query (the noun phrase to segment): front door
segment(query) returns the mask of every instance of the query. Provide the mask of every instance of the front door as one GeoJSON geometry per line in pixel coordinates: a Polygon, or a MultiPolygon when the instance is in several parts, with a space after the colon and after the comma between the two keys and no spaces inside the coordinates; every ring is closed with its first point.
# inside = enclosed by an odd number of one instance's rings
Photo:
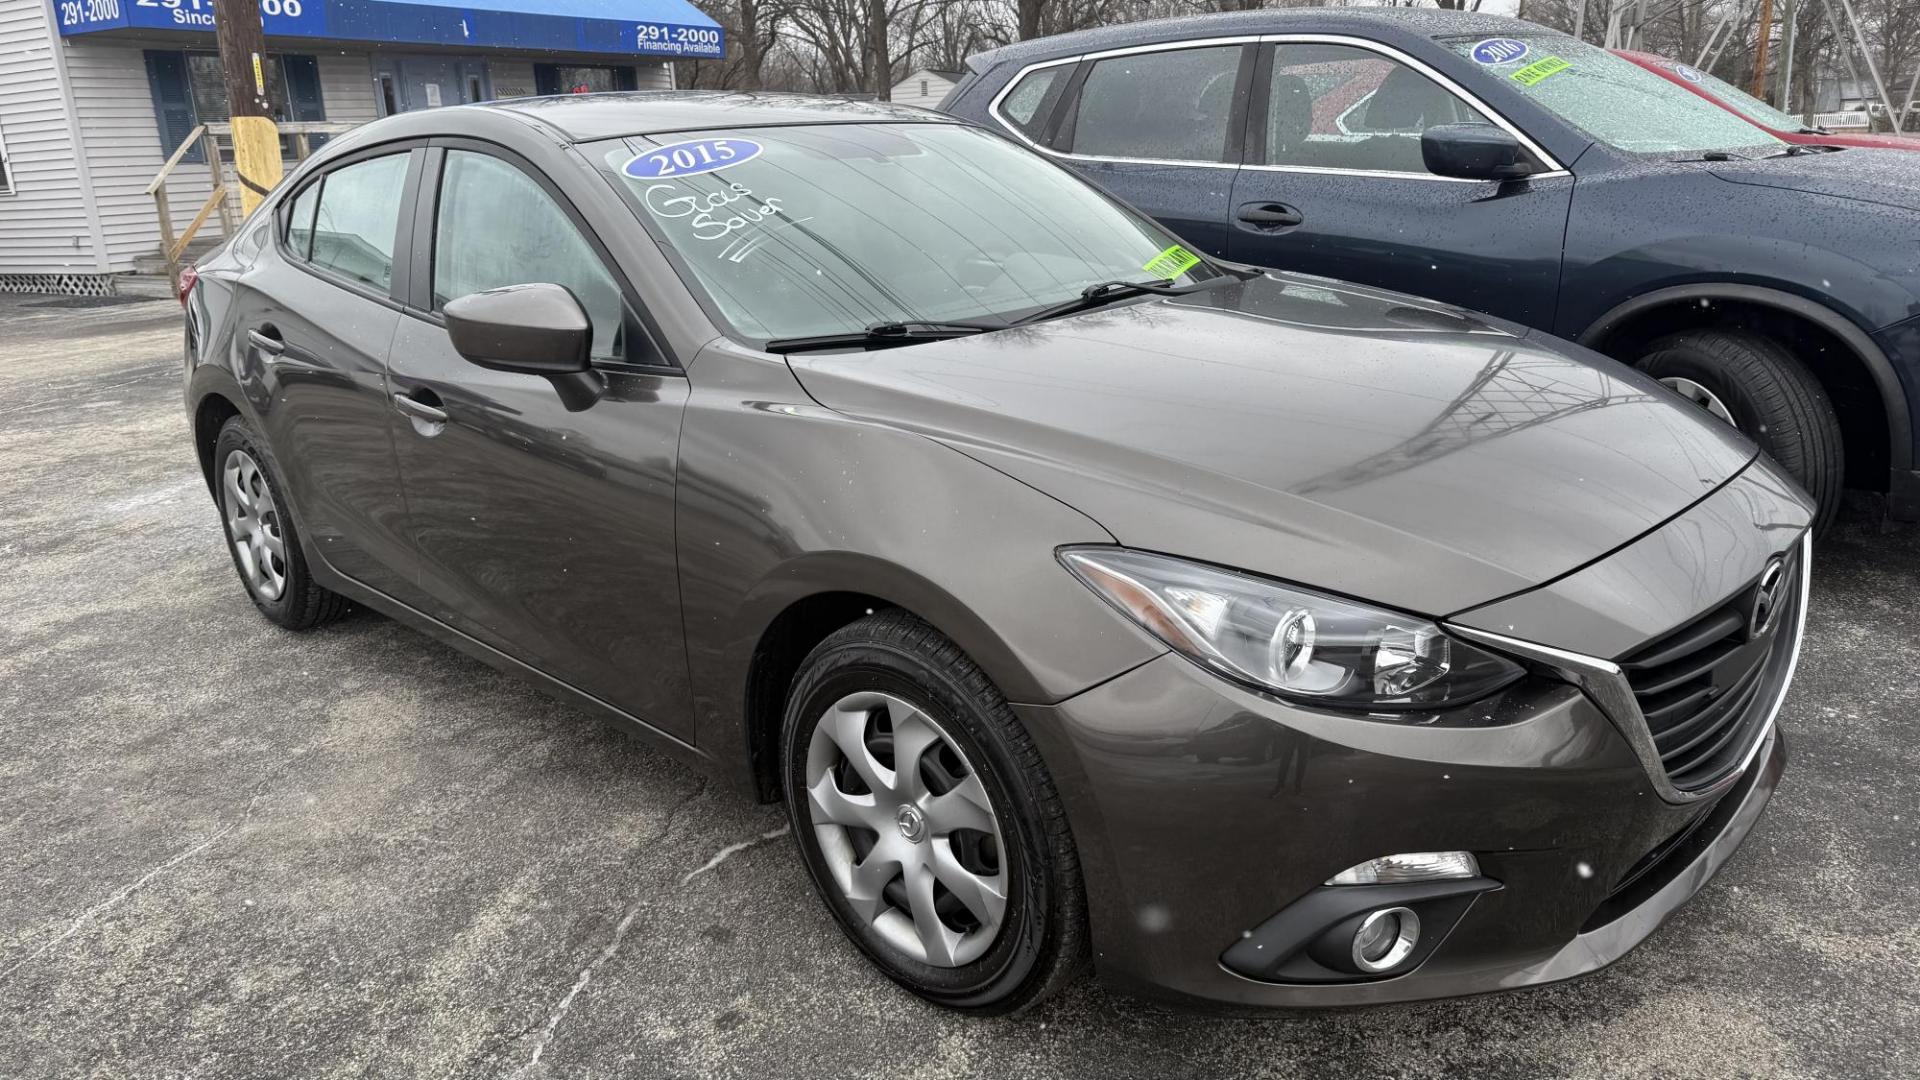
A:
{"type": "Polygon", "coordinates": [[[1225,223],[1235,168],[1229,162],[1244,77],[1250,76],[1253,46],[1233,44],[1145,51],[1090,61],[1076,92],[1071,94],[1050,145],[1065,152],[1077,172],[1164,224],[1200,250],[1226,257],[1228,233],[1225,223]]]}
{"type": "Polygon", "coordinates": [[[417,308],[401,319],[389,360],[389,380],[407,414],[393,413],[394,437],[421,589],[432,616],[574,687],[678,736],[690,735],[690,706],[674,544],[674,486],[679,425],[688,390],[684,377],[662,366],[600,253],[526,165],[479,147],[431,150],[421,198],[423,222],[414,247],[432,243],[431,291],[414,290],[417,308]],[[593,322],[599,398],[570,407],[547,378],[482,369],[456,354],[437,314],[448,300],[486,289],[532,282],[558,283],[572,291],[593,322]]]}
{"type": "Polygon", "coordinates": [[[439,57],[381,57],[375,60],[375,72],[382,115],[487,100],[490,95],[486,62],[439,57]]]}
{"type": "Polygon", "coordinates": [[[1232,195],[1230,257],[1245,262],[1343,279],[1430,297],[1539,327],[1551,327],[1557,301],[1561,253],[1574,179],[1567,174],[1505,183],[1457,180],[1433,175],[1424,167],[1419,136],[1437,124],[1493,122],[1480,107],[1396,58],[1352,44],[1282,42],[1267,45],[1249,112],[1245,163],[1237,174],[1232,195]]]}

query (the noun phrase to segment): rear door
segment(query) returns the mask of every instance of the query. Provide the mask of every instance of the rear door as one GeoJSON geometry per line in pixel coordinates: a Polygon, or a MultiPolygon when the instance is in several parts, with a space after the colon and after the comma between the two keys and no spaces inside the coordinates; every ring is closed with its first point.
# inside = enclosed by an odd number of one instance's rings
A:
{"type": "Polygon", "coordinates": [[[689,391],[685,379],[652,343],[631,291],[558,188],[529,163],[492,144],[444,139],[428,153],[413,243],[415,280],[389,356],[395,441],[425,609],[436,618],[580,690],[678,736],[690,735],[690,707],[674,544],[674,484],[681,413],[689,391]],[[596,396],[566,399],[548,378],[482,369],[453,350],[440,313],[448,300],[492,287],[541,282],[566,286],[593,321],[596,396]]]}
{"type": "Polygon", "coordinates": [[[1442,300],[1536,326],[1551,326],[1556,307],[1562,248],[1574,179],[1536,148],[1548,172],[1525,180],[1506,182],[1460,180],[1432,175],[1424,166],[1419,137],[1429,126],[1458,123],[1508,124],[1419,62],[1366,41],[1270,41],[1263,49],[1253,87],[1243,159],[1231,197],[1229,258],[1349,280],[1442,300]]]}
{"type": "Polygon", "coordinates": [[[400,318],[395,256],[401,223],[410,223],[408,179],[420,166],[425,147],[401,144],[375,148],[347,157],[308,179],[281,204],[274,241],[234,281],[234,347],[242,352],[240,369],[292,494],[307,539],[329,567],[363,584],[405,600],[411,595],[409,543],[402,533],[404,515],[389,428],[390,405],[385,382],[385,358],[400,318]]]}
{"type": "Polygon", "coordinates": [[[1213,255],[1227,255],[1226,219],[1256,50],[1249,40],[1219,43],[1158,46],[1087,58],[1074,65],[1064,85],[1055,89],[1065,65],[1034,68],[1016,79],[992,106],[997,120],[1060,158],[1083,175],[1174,230],[1193,245],[1213,255]],[[1043,109],[1046,125],[1036,133],[1018,116],[1030,104],[1043,109]]]}

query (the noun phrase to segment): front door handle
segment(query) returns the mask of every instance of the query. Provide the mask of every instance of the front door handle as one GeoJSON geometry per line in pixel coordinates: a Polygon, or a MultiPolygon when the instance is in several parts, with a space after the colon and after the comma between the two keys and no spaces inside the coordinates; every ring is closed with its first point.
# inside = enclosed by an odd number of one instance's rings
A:
{"type": "Polygon", "coordinates": [[[1258,203],[1245,205],[1237,212],[1237,219],[1241,222],[1262,229],[1275,229],[1296,226],[1302,223],[1303,218],[1300,212],[1296,209],[1281,203],[1258,203]]]}
{"type": "Polygon", "coordinates": [[[396,408],[402,413],[412,418],[432,424],[444,424],[448,419],[448,414],[442,409],[423,403],[403,393],[394,393],[392,397],[396,408]]]}
{"type": "Polygon", "coordinates": [[[247,332],[248,341],[254,347],[270,355],[279,355],[285,351],[286,345],[276,330],[269,325],[258,329],[252,329],[247,332]]]}

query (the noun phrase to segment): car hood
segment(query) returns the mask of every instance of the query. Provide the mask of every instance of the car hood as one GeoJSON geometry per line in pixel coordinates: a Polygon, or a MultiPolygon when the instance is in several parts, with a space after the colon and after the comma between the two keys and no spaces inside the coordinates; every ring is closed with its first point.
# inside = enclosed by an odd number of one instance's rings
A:
{"type": "Polygon", "coordinates": [[[1090,515],[1124,544],[1232,566],[1437,617],[1545,583],[1623,545],[1707,496],[1754,458],[1752,444],[1637,373],[1566,342],[1533,339],[1449,307],[1319,278],[1273,274],[1176,298],[1150,300],[990,334],[872,352],[792,355],[788,359],[808,393],[828,408],[937,439],[1090,515]]]}
{"type": "Polygon", "coordinates": [[[1767,158],[1758,161],[1716,163],[1710,170],[1717,178],[1732,183],[1799,191],[1920,211],[1920,155],[1909,151],[1856,148],[1837,152],[1767,158]]]}

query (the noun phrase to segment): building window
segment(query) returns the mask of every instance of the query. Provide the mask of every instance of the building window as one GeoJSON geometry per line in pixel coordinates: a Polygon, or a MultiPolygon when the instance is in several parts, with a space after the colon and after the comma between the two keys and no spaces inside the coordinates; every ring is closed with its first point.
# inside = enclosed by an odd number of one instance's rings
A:
{"type": "Polygon", "coordinates": [[[5,143],[4,127],[0,127],[0,195],[10,195],[15,191],[11,171],[11,163],[5,143]]]}
{"type": "MultiPolygon", "coordinates": [[[[222,66],[216,53],[149,50],[144,54],[164,154],[171,154],[198,124],[226,122],[230,117],[222,66]]],[[[271,54],[262,59],[272,116],[278,122],[314,122],[326,120],[315,57],[309,55],[271,54]]],[[[297,153],[293,136],[282,136],[282,156],[292,158],[297,153]]],[[[196,146],[183,160],[194,162],[205,161],[201,148],[196,146]]],[[[309,147],[317,149],[327,138],[323,135],[312,136],[309,147]]],[[[223,149],[231,142],[222,140],[223,149]]]]}
{"type": "Polygon", "coordinates": [[[630,91],[637,88],[635,70],[630,66],[602,66],[535,64],[536,91],[542,95],[595,93],[613,91],[630,91]]]}
{"type": "Polygon", "coordinates": [[[923,98],[929,95],[929,80],[922,78],[919,82],[919,95],[923,98]]]}

